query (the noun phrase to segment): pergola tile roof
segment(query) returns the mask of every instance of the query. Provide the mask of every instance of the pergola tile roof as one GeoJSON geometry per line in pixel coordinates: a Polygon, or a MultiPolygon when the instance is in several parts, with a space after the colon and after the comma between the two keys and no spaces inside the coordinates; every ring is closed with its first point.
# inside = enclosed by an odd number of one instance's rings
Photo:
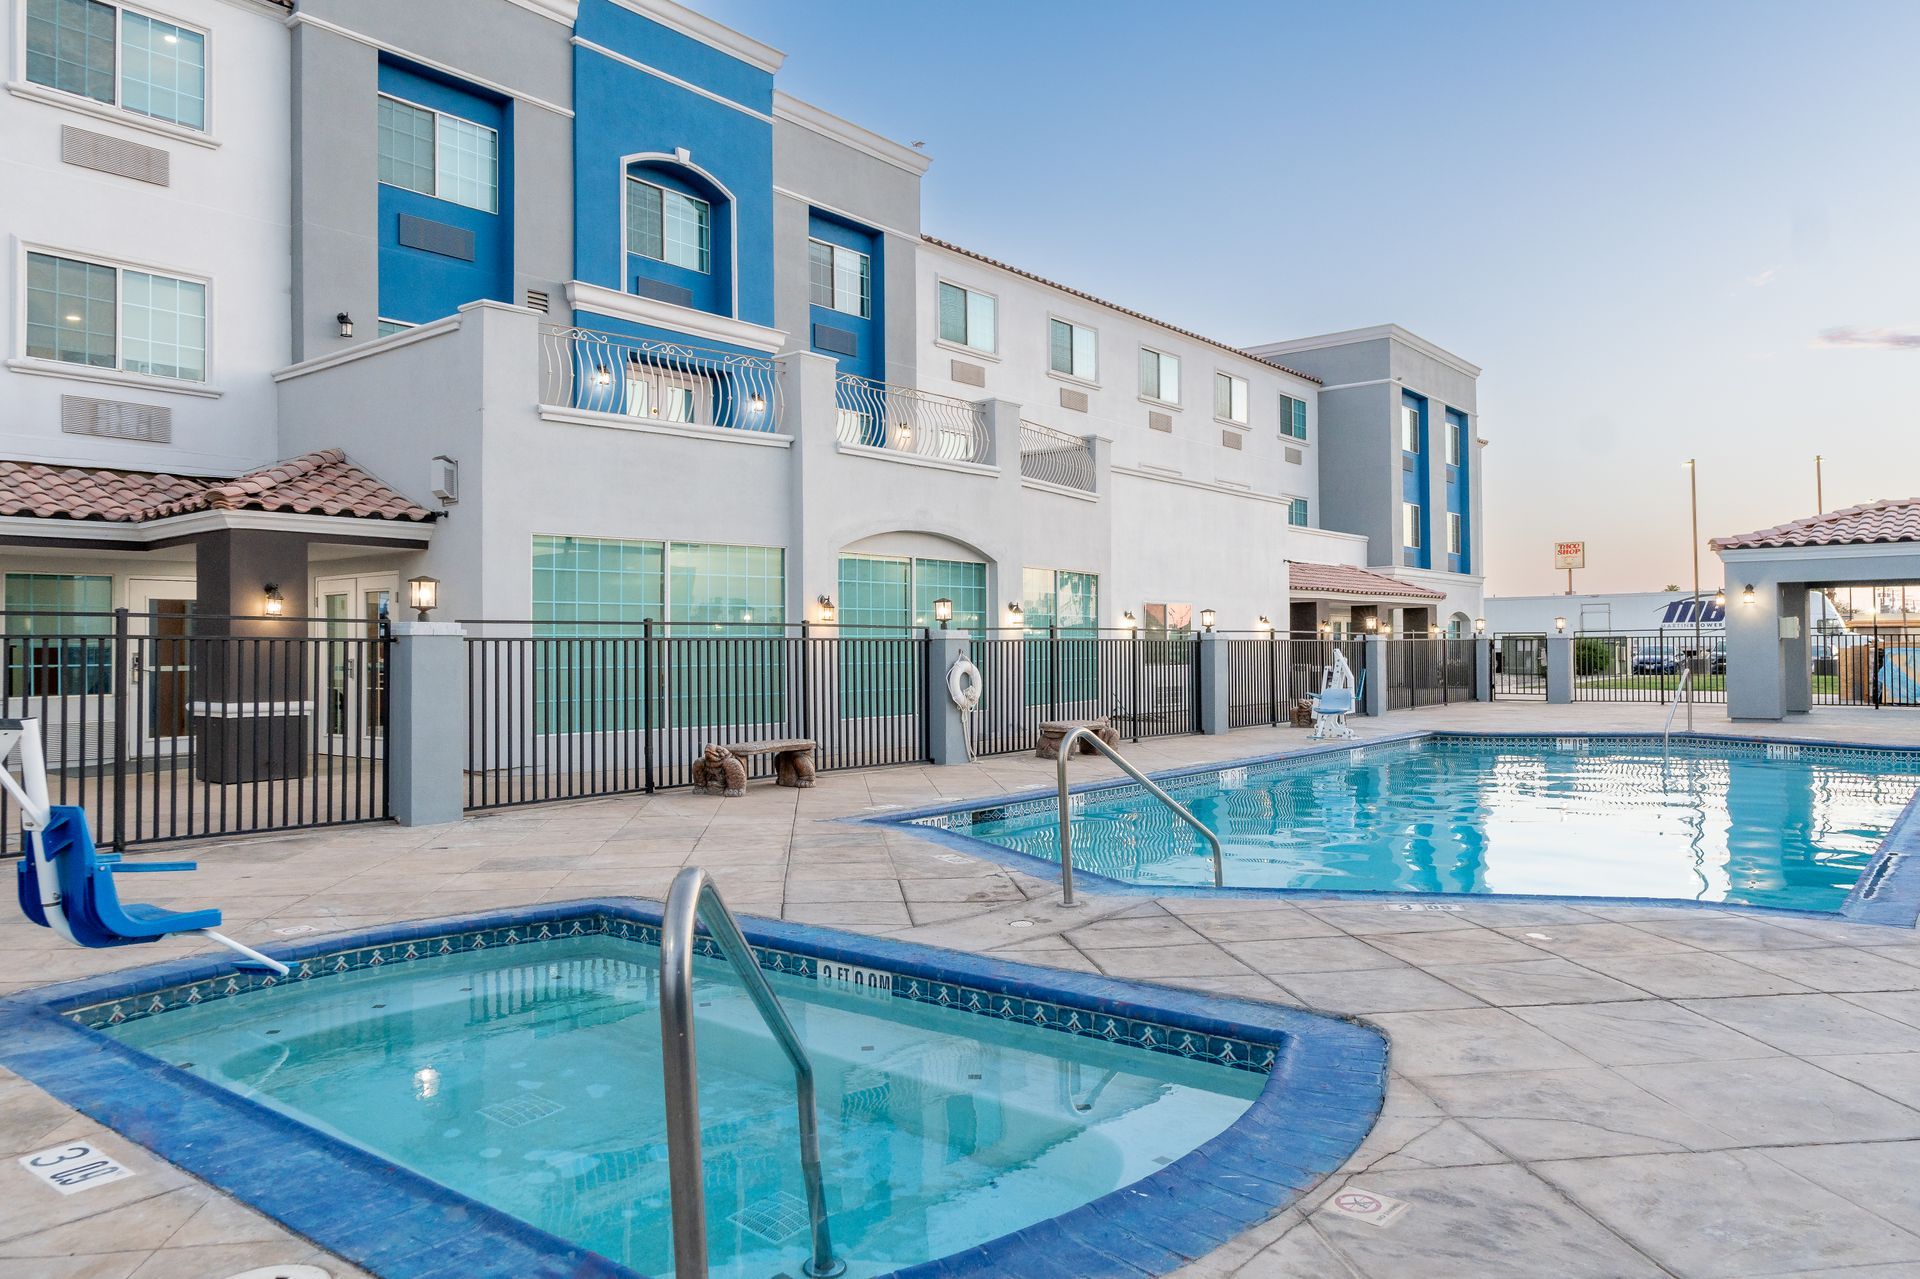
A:
{"type": "Polygon", "coordinates": [[[115,523],[137,523],[203,511],[259,511],[418,522],[433,520],[434,515],[357,466],[338,448],[309,453],[225,480],[116,469],[94,469],[0,460],[0,515],[115,523]]]}
{"type": "Polygon", "coordinates": [[[1308,562],[1288,561],[1290,587],[1293,593],[1361,598],[1377,598],[1441,600],[1446,598],[1445,593],[1416,585],[1358,567],[1308,562]]]}
{"type": "Polygon", "coordinates": [[[1710,544],[1715,551],[1728,550],[1920,542],[1920,498],[1883,500],[1825,513],[1754,532],[1712,539],[1710,544]]]}

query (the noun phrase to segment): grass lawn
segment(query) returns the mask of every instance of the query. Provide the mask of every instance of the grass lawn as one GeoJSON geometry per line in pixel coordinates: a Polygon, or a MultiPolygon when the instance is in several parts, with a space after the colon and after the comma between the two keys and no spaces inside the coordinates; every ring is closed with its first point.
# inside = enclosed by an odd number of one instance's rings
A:
{"type": "MultiPolygon", "coordinates": [[[[1678,674],[1648,675],[1635,676],[1619,675],[1599,677],[1581,677],[1577,682],[1581,689],[1610,690],[1640,690],[1670,693],[1676,689],[1680,678],[1678,674]]],[[[1817,696],[1836,696],[1840,691],[1839,676],[1812,676],[1812,691],[1817,696]]],[[[1726,678],[1722,675],[1701,675],[1693,679],[1691,686],[1701,692],[1724,692],[1726,678]]]]}

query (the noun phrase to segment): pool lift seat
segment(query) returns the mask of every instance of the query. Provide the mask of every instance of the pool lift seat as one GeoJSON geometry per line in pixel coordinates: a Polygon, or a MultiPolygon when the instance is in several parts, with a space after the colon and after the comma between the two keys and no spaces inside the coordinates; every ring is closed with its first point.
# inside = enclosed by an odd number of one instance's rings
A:
{"type": "Polygon", "coordinates": [[[1344,652],[1336,648],[1333,653],[1333,662],[1322,670],[1322,689],[1310,700],[1315,739],[1348,739],[1354,737],[1354,730],[1346,722],[1347,716],[1356,711],[1360,689],[1363,685],[1364,673],[1357,680],[1344,652]]]}
{"type": "Polygon", "coordinates": [[[218,908],[181,911],[120,901],[114,874],[194,870],[195,862],[123,862],[118,854],[97,851],[82,807],[50,804],[38,720],[0,718],[0,788],[19,806],[25,847],[15,875],[20,910],[32,923],[49,928],[74,944],[95,949],[145,943],[176,934],[196,933],[241,955],[240,967],[287,975],[289,967],[216,931],[223,918],[218,908]],[[17,782],[5,764],[17,752],[21,776],[17,782]]]}

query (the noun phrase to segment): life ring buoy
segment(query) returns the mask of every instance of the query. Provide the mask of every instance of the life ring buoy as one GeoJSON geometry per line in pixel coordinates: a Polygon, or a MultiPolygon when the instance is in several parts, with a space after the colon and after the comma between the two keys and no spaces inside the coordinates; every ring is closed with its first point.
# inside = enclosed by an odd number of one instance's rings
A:
{"type": "Polygon", "coordinates": [[[974,711],[981,699],[983,682],[980,670],[967,658],[962,656],[949,668],[947,683],[950,698],[955,706],[964,711],[974,711]]]}

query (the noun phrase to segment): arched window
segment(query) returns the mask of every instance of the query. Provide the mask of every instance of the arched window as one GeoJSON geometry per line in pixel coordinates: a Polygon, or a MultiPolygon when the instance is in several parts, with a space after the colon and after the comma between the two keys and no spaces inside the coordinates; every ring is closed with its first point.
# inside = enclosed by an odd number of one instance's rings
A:
{"type": "Polygon", "coordinates": [[[734,203],[728,190],[695,167],[672,157],[642,156],[625,160],[623,185],[624,291],[728,317],[735,314],[733,270],[734,203]]]}

